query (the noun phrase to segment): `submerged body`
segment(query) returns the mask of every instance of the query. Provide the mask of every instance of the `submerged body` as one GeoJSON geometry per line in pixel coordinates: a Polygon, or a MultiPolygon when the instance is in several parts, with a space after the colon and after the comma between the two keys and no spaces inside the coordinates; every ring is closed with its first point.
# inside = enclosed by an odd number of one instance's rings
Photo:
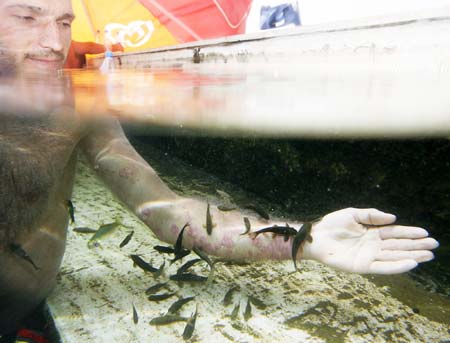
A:
{"type": "MultiPolygon", "coordinates": [[[[73,102],[63,97],[72,91],[69,83],[57,88],[48,82],[35,83],[18,80],[17,85],[27,85],[26,91],[15,91],[10,81],[0,94],[2,112],[6,113],[10,108],[13,115],[1,114],[0,131],[0,335],[15,330],[22,319],[34,310],[49,294],[54,285],[64,252],[66,241],[66,230],[69,220],[67,204],[71,197],[78,150],[82,149],[91,165],[114,194],[150,228],[159,239],[174,245],[184,223],[188,222],[189,226],[184,232],[181,251],[197,248],[209,255],[244,261],[269,259],[284,260],[291,258],[291,244],[278,236],[260,235],[254,239],[242,234],[243,213],[236,211],[222,213],[217,208],[197,199],[180,197],[170,190],[142,157],[133,149],[116,119],[107,119],[97,124],[83,122],[73,110],[73,102]],[[10,249],[11,244],[18,245],[39,269],[10,249]],[[205,229],[205,207],[207,208],[205,229]]],[[[325,216],[311,228],[314,243],[304,242],[301,257],[316,260],[345,271],[388,274],[404,272],[416,267],[418,263],[431,260],[434,255],[429,251],[438,245],[423,228],[394,225],[395,216],[375,209],[360,209],[348,208],[325,216]],[[398,243],[406,240],[407,245],[398,243]]],[[[56,73],[63,65],[69,49],[71,38],[71,23],[74,17],[70,0],[0,0],[0,74],[24,76],[28,73],[52,74],[54,82],[66,81],[56,77],[56,73]]],[[[251,218],[252,227],[256,230],[279,223],[268,223],[269,216],[253,206],[248,207],[265,219],[251,218]]],[[[149,295],[149,300],[157,301],[176,294],[149,295]]]]}
{"type": "Polygon", "coordinates": [[[0,169],[0,188],[2,192],[0,207],[0,271],[0,333],[13,328],[17,321],[39,304],[53,288],[65,248],[66,230],[69,220],[69,213],[67,209],[67,201],[71,198],[76,158],[76,145],[83,136],[82,128],[75,118],[64,123],[59,115],[24,119],[3,115],[0,126],[0,156],[2,156],[2,165],[0,169]],[[9,248],[11,241],[18,245],[31,256],[38,269],[18,258],[9,248]]]}

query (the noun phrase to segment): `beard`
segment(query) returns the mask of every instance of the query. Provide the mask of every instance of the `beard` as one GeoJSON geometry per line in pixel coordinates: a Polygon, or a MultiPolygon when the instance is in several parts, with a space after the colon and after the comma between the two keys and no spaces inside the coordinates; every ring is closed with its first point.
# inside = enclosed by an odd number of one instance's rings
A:
{"type": "Polygon", "coordinates": [[[65,54],[61,52],[49,50],[35,51],[15,51],[7,47],[4,43],[0,41],[0,77],[9,76],[16,76],[20,72],[31,75],[36,74],[46,74],[50,75],[55,74],[62,69],[66,58],[65,54]],[[28,68],[24,62],[31,59],[41,59],[39,58],[57,60],[61,61],[60,67],[53,70],[48,69],[44,71],[40,71],[39,68],[33,69],[28,68]]]}
{"type": "Polygon", "coordinates": [[[16,57],[11,53],[9,49],[6,48],[2,42],[0,42],[0,76],[10,76],[15,74],[17,70],[16,61],[16,57]]]}

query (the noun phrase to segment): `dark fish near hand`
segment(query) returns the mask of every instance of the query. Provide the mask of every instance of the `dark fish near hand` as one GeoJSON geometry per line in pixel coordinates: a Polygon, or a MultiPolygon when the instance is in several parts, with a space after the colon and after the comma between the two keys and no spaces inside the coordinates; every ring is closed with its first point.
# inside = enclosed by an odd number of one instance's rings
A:
{"type": "Polygon", "coordinates": [[[195,299],[195,297],[194,296],[190,297],[182,298],[174,302],[169,308],[167,312],[167,314],[176,314],[182,307],[182,306],[191,301],[195,299]]]}
{"type": "Polygon", "coordinates": [[[121,243],[120,241],[119,248],[122,248],[129,243],[130,243],[132,236],[133,238],[134,232],[135,231],[131,231],[123,240],[121,243]]]}
{"type": "Polygon", "coordinates": [[[252,314],[252,311],[250,299],[247,299],[247,303],[246,308],[244,314],[244,318],[247,322],[250,317],[251,319],[252,314]]]}
{"type": "Polygon", "coordinates": [[[74,212],[74,208],[73,204],[71,200],[67,200],[67,205],[71,221],[73,224],[75,221],[74,212]]]}
{"type": "Polygon", "coordinates": [[[161,294],[153,294],[147,297],[149,298],[146,298],[150,301],[156,301],[156,302],[160,301],[165,300],[176,295],[176,293],[165,293],[161,294]]]}
{"type": "Polygon", "coordinates": [[[293,240],[292,247],[292,257],[294,264],[295,270],[297,270],[296,259],[298,252],[304,244],[305,240],[311,242],[312,242],[311,229],[312,231],[312,223],[308,222],[302,225],[299,230],[295,236],[293,240]]]}
{"type": "Polygon", "coordinates": [[[178,260],[179,260],[190,254],[190,250],[186,249],[182,249],[179,253],[175,255],[174,260],[173,258],[170,262],[171,264],[177,261],[178,260]]]}
{"type": "Polygon", "coordinates": [[[230,288],[225,295],[223,301],[224,306],[228,306],[231,303],[233,294],[235,291],[239,289],[239,286],[234,286],[230,288]]]}
{"type": "Polygon", "coordinates": [[[166,286],[167,282],[163,282],[165,283],[159,283],[149,287],[149,288],[146,289],[145,294],[149,295],[152,294],[156,293],[158,291],[162,288],[166,286]]]}
{"type": "Polygon", "coordinates": [[[128,234],[120,244],[119,247],[122,248],[129,243],[134,234],[134,231],[132,231],[132,232],[128,234]]]}
{"type": "Polygon", "coordinates": [[[133,311],[133,320],[134,324],[137,324],[139,319],[138,316],[138,314],[134,305],[133,303],[132,307],[133,311]]]}
{"type": "Polygon", "coordinates": [[[280,226],[274,225],[270,227],[264,228],[254,232],[249,233],[249,236],[253,239],[255,239],[259,234],[266,233],[272,233],[275,235],[280,235],[284,236],[284,241],[288,240],[290,236],[294,236],[297,234],[297,230],[291,227],[287,224],[286,226],[280,226]]]}
{"type": "Polygon", "coordinates": [[[174,248],[167,246],[162,246],[158,245],[153,247],[154,249],[161,253],[172,254],[175,252],[174,248]]]}
{"type": "Polygon", "coordinates": [[[200,275],[198,275],[191,273],[185,273],[181,274],[175,274],[170,276],[170,280],[176,281],[187,282],[203,282],[208,280],[208,278],[200,275]]]}
{"type": "Polygon", "coordinates": [[[140,256],[136,255],[130,255],[130,257],[133,261],[135,265],[136,265],[143,270],[147,272],[155,273],[159,271],[159,270],[143,260],[140,256]]]}
{"type": "Polygon", "coordinates": [[[250,229],[251,229],[251,225],[249,220],[248,217],[244,217],[243,220],[244,220],[245,228],[246,228],[244,233],[240,234],[242,235],[246,235],[245,234],[249,233],[250,229]]]}
{"type": "Polygon", "coordinates": [[[176,254],[182,250],[182,244],[184,231],[189,224],[190,223],[186,223],[180,231],[177,238],[174,248],[174,250],[175,254],[176,254]]]}
{"type": "Polygon", "coordinates": [[[177,322],[183,321],[187,321],[188,319],[187,317],[183,317],[174,315],[168,315],[164,316],[158,317],[152,319],[149,324],[152,325],[158,326],[171,324],[177,322]]]}
{"type": "Polygon", "coordinates": [[[198,258],[189,261],[184,264],[177,270],[177,274],[182,274],[187,272],[189,268],[193,267],[192,266],[202,260],[198,258]]]}
{"type": "Polygon", "coordinates": [[[186,223],[183,227],[178,235],[174,248],[174,252],[175,256],[174,259],[171,260],[171,264],[180,259],[181,259],[189,254],[190,254],[190,250],[186,249],[183,249],[182,243],[183,239],[184,232],[187,226],[189,226],[189,223],[186,223]]]}
{"type": "Polygon", "coordinates": [[[195,329],[195,326],[197,317],[198,309],[196,305],[196,310],[194,314],[188,320],[184,330],[182,336],[184,340],[187,340],[191,338],[195,329]]]}
{"type": "Polygon", "coordinates": [[[242,207],[248,209],[249,209],[255,212],[261,217],[264,219],[269,220],[270,218],[269,214],[263,209],[253,204],[248,204],[242,207]]]}
{"type": "Polygon", "coordinates": [[[96,233],[97,231],[97,230],[87,227],[77,227],[72,230],[75,232],[85,234],[96,233]]]}
{"type": "Polygon", "coordinates": [[[120,222],[116,220],[115,222],[101,225],[97,231],[95,233],[90,239],[88,242],[88,248],[91,248],[99,245],[99,241],[104,238],[113,233],[121,224],[120,222]]]}
{"type": "Polygon", "coordinates": [[[10,243],[9,246],[10,250],[16,255],[21,258],[25,260],[33,266],[35,270],[39,270],[40,269],[34,262],[24,249],[18,244],[14,243],[10,243]]]}
{"type": "Polygon", "coordinates": [[[210,234],[211,236],[212,230],[216,225],[212,223],[212,217],[210,211],[210,205],[208,201],[207,205],[206,218],[206,223],[207,224],[203,225],[206,229],[209,236],[210,234]]]}

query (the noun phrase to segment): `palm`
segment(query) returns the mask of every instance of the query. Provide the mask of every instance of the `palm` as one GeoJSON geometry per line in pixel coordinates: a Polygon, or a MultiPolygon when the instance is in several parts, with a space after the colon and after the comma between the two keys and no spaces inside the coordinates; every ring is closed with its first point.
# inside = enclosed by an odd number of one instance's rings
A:
{"type": "Polygon", "coordinates": [[[418,262],[430,261],[434,257],[430,250],[435,248],[439,245],[433,238],[427,238],[428,234],[426,230],[416,227],[401,226],[392,224],[395,220],[395,216],[373,209],[359,209],[349,208],[334,212],[324,217],[313,229],[313,242],[308,248],[313,258],[330,266],[346,271],[361,273],[392,274],[405,272],[417,266],[418,262]]]}

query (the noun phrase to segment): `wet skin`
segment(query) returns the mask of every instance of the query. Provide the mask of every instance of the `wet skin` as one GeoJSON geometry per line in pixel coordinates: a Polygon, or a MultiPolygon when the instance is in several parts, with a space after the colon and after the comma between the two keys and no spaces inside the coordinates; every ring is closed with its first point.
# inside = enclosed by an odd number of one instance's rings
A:
{"type": "Polygon", "coordinates": [[[2,191],[0,203],[0,334],[14,329],[16,323],[42,301],[50,292],[54,285],[64,252],[66,239],[66,231],[69,215],[66,205],[71,196],[76,158],[76,147],[83,135],[83,128],[76,118],[68,118],[66,114],[56,114],[48,116],[34,116],[26,117],[2,115],[0,127],[0,153],[2,157],[0,169],[0,187],[2,191]],[[31,264],[13,253],[9,247],[10,243],[19,244],[41,269],[34,268],[31,264]]]}

